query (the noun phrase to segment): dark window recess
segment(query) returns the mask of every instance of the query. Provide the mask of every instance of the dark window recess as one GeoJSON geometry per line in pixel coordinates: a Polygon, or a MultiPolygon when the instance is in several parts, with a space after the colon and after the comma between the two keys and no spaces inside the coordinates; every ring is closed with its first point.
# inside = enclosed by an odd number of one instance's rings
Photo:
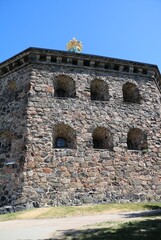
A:
{"type": "Polygon", "coordinates": [[[78,60],[77,59],[73,59],[72,62],[73,65],[77,65],[78,64],[78,60]]]}
{"type": "Polygon", "coordinates": [[[21,58],[19,61],[19,66],[23,65],[23,60],[21,58]]]}
{"type": "Polygon", "coordinates": [[[39,60],[42,61],[46,61],[46,55],[40,55],[39,60]]]}
{"type": "Polygon", "coordinates": [[[18,59],[15,63],[14,61],[14,67],[17,67],[21,65],[20,61],[18,59]]]}
{"type": "Polygon", "coordinates": [[[147,69],[143,69],[143,72],[142,73],[146,75],[147,73],[147,69]]]}
{"type": "Polygon", "coordinates": [[[53,147],[56,148],[65,148],[72,149],[76,148],[76,135],[74,129],[73,129],[68,125],[60,123],[61,124],[56,125],[53,130],[53,147]]]}
{"type": "Polygon", "coordinates": [[[66,97],[66,91],[63,89],[57,89],[55,93],[55,96],[58,97],[62,98],[66,97]]]}
{"type": "Polygon", "coordinates": [[[24,62],[28,62],[28,55],[23,58],[24,60],[24,62]]]}
{"type": "Polygon", "coordinates": [[[90,61],[88,60],[84,60],[83,63],[84,66],[90,66],[90,61]]]}
{"type": "Polygon", "coordinates": [[[99,149],[103,149],[103,140],[99,139],[93,139],[93,148],[99,149]]]}
{"type": "Polygon", "coordinates": [[[125,72],[129,72],[129,67],[128,66],[124,66],[124,70],[125,72]]]}
{"type": "Polygon", "coordinates": [[[55,62],[56,64],[57,60],[57,57],[53,56],[51,56],[51,62],[55,62]]]}
{"type": "Polygon", "coordinates": [[[3,68],[2,70],[2,74],[4,74],[8,72],[7,68],[3,68]]]}
{"type": "Polygon", "coordinates": [[[91,84],[90,88],[91,96],[91,100],[106,101],[110,100],[109,99],[109,94],[108,87],[107,83],[102,80],[98,79],[96,79],[92,81],[91,84]]]}
{"type": "Polygon", "coordinates": [[[109,65],[107,64],[105,64],[105,69],[109,69],[109,65]]]}
{"type": "Polygon", "coordinates": [[[97,92],[93,92],[95,91],[91,92],[91,100],[95,100],[99,99],[97,92]]]}
{"type": "Polygon", "coordinates": [[[138,70],[135,66],[133,72],[136,73],[138,73],[138,70]]]}
{"type": "Polygon", "coordinates": [[[54,79],[54,86],[55,92],[54,96],[60,98],[74,98],[76,96],[75,83],[75,82],[71,77],[63,75],[60,75],[54,79]]]}
{"type": "Polygon", "coordinates": [[[127,148],[130,150],[144,150],[148,149],[147,139],[147,135],[140,129],[134,128],[136,129],[132,129],[128,132],[127,139],[127,148]]]}
{"type": "Polygon", "coordinates": [[[115,68],[113,69],[118,71],[119,69],[119,65],[115,65],[114,67],[115,68]]]}
{"type": "Polygon", "coordinates": [[[98,149],[105,149],[112,150],[113,148],[113,138],[109,130],[104,127],[99,127],[95,129],[94,129],[92,137],[93,137],[93,148],[98,149]]]}
{"type": "Polygon", "coordinates": [[[64,138],[57,138],[55,144],[56,148],[65,148],[66,146],[66,139],[64,138]]]}
{"type": "Polygon", "coordinates": [[[139,103],[140,103],[141,99],[141,97],[138,87],[133,83],[128,82],[124,84],[122,89],[123,93],[123,98],[124,102],[139,103]]]}

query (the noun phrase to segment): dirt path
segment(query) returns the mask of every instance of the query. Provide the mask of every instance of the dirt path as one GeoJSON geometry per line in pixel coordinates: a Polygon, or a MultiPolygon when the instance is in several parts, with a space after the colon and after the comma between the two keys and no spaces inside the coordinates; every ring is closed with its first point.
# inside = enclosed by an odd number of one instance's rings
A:
{"type": "Polygon", "coordinates": [[[81,216],[64,218],[56,219],[52,219],[30,220],[17,220],[2,222],[0,222],[0,240],[48,240],[52,237],[54,233],[64,230],[75,229],[79,229],[85,226],[94,224],[102,222],[113,221],[126,221],[132,220],[151,215],[154,215],[160,211],[161,213],[161,210],[154,210],[152,211],[137,212],[133,212],[127,213],[128,212],[116,213],[112,213],[102,214],[90,216],[81,216]]]}

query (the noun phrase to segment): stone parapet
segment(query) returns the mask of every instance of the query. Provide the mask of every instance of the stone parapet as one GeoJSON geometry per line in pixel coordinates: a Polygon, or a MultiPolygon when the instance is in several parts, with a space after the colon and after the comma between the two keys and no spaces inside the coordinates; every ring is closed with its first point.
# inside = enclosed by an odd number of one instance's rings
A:
{"type": "Polygon", "coordinates": [[[161,82],[160,73],[158,67],[154,65],[150,64],[142,63],[131,61],[124,60],[120,59],[110,58],[98,56],[86,54],[74,53],[62,51],[34,48],[29,48],[12,58],[0,64],[0,76],[2,76],[25,65],[29,63],[33,63],[37,62],[37,63],[65,65],[71,65],[77,67],[85,67],[99,70],[110,71],[114,71],[126,73],[130,73],[138,75],[143,75],[154,78],[157,83],[157,87],[161,90],[161,82]]]}

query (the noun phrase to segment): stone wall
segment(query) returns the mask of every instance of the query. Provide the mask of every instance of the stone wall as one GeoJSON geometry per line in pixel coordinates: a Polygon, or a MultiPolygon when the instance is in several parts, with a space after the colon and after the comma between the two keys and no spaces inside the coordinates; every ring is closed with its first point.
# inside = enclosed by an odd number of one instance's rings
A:
{"type": "Polygon", "coordinates": [[[70,66],[54,63],[36,63],[26,65],[1,77],[0,88],[0,103],[1,122],[0,133],[0,186],[1,206],[8,204],[13,205],[15,210],[22,209],[27,206],[60,205],[77,205],[91,203],[145,201],[160,201],[161,197],[161,140],[160,117],[160,94],[153,79],[148,76],[135,73],[96,69],[88,67],[70,66]],[[134,130],[136,142],[139,130],[142,134],[138,138],[139,145],[135,144],[136,149],[130,149],[134,144],[127,144],[132,135],[130,130],[134,130]],[[57,148],[56,142],[58,137],[67,140],[65,148],[57,148]]]}
{"type": "Polygon", "coordinates": [[[26,152],[26,119],[27,121],[26,109],[28,98],[28,94],[30,86],[30,71],[28,67],[25,69],[21,69],[9,75],[4,76],[3,79],[1,76],[0,87],[0,150],[0,206],[3,206],[7,204],[13,205],[21,198],[23,183],[24,185],[24,179],[23,175],[25,158],[26,152]]]}
{"type": "Polygon", "coordinates": [[[87,69],[54,66],[41,64],[33,66],[31,81],[32,90],[31,88],[27,112],[28,119],[27,123],[28,135],[28,143],[26,161],[24,168],[24,183],[23,195],[26,200],[35,201],[39,204],[58,205],[64,204],[71,205],[75,205],[85,203],[90,203],[138,201],[159,201],[161,197],[161,172],[160,168],[161,146],[160,113],[160,106],[159,93],[155,84],[150,78],[133,74],[117,73],[98,71],[87,69]],[[54,147],[53,133],[58,124],[67,125],[76,132],[76,147],[63,149],[54,147]],[[54,97],[54,82],[62,75],[75,80],[76,92],[76,98],[58,98],[54,97]],[[147,135],[148,149],[140,150],[127,150],[127,136],[130,129],[139,128],[147,135]],[[105,128],[110,132],[113,142],[111,149],[93,149],[93,130],[99,127],[105,128]],[[91,98],[90,88],[91,82],[95,79],[103,81],[108,85],[109,98],[104,101],[92,101],[91,98]],[[123,96],[122,87],[125,82],[135,83],[138,88],[141,96],[140,103],[129,103],[123,101],[123,96]]]}

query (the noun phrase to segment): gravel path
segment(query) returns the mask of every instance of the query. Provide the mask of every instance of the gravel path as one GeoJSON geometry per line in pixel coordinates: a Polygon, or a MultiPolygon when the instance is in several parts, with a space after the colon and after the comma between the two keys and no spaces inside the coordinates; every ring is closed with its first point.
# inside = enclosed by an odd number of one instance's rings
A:
{"type": "Polygon", "coordinates": [[[90,225],[102,222],[113,221],[125,221],[132,220],[151,215],[154,215],[159,212],[161,213],[161,210],[151,210],[153,211],[134,212],[126,213],[128,212],[116,213],[112,213],[102,214],[90,216],[82,216],[53,219],[29,220],[15,220],[3,222],[0,222],[0,240],[49,240],[53,235],[55,233],[59,231],[73,229],[79,229],[88,225],[90,225]]]}

